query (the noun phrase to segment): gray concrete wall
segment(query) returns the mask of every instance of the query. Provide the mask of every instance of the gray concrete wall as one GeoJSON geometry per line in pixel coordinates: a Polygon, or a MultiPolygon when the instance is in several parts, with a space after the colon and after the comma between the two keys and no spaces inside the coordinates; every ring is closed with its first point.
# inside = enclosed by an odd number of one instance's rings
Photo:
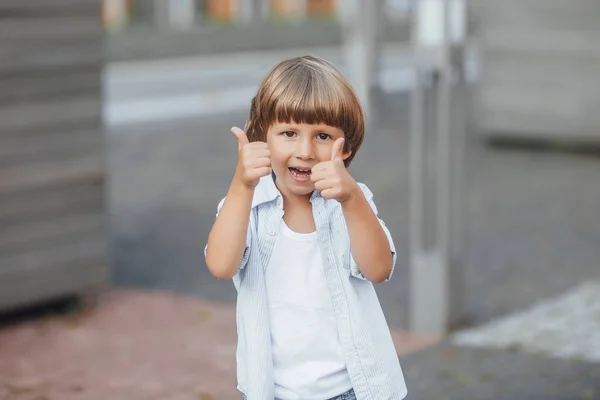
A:
{"type": "Polygon", "coordinates": [[[593,0],[537,0],[519,1],[471,0],[471,10],[477,21],[477,39],[480,51],[482,79],[476,90],[474,105],[477,125],[482,133],[486,135],[518,138],[522,137],[563,141],[600,141],[600,33],[600,2],[593,0]]]}
{"type": "Polygon", "coordinates": [[[58,297],[76,294],[107,281],[108,271],[106,248],[104,190],[104,142],[101,113],[101,76],[103,64],[103,32],[99,17],[100,9],[98,0],[27,0],[3,0],[0,4],[0,15],[9,16],[0,23],[0,140],[0,311],[58,297]]]}

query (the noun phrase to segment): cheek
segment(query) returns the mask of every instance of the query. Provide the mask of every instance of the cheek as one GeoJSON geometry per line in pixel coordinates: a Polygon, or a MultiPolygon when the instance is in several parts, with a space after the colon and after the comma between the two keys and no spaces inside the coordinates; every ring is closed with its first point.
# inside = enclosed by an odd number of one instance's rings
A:
{"type": "Polygon", "coordinates": [[[324,145],[317,146],[315,150],[315,153],[317,158],[319,162],[322,162],[331,160],[331,157],[332,145],[326,145],[322,144],[324,145]]]}
{"type": "Polygon", "coordinates": [[[286,153],[287,152],[281,150],[281,148],[277,146],[273,146],[269,146],[271,157],[270,155],[272,167],[277,168],[279,168],[287,164],[289,158],[286,153]]]}

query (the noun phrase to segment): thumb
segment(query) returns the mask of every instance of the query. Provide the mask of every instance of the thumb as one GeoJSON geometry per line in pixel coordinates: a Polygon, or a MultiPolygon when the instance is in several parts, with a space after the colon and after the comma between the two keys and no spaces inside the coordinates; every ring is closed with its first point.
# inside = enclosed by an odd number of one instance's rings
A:
{"type": "Polygon", "coordinates": [[[338,138],[334,143],[332,147],[332,152],[331,161],[343,161],[343,149],[345,141],[345,138],[338,138]]]}
{"type": "Polygon", "coordinates": [[[241,129],[237,127],[232,127],[231,130],[232,132],[236,137],[238,141],[238,147],[240,148],[245,145],[249,143],[249,141],[246,132],[245,132],[241,129]]]}

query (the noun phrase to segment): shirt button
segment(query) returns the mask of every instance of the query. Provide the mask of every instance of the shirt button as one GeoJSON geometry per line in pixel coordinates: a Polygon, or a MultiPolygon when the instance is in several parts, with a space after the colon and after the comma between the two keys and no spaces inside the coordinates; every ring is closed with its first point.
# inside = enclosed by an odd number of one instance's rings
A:
{"type": "Polygon", "coordinates": [[[276,202],[277,206],[281,207],[282,205],[282,199],[279,197],[278,197],[276,202]]]}
{"type": "Polygon", "coordinates": [[[274,230],[270,230],[272,231],[269,231],[269,235],[271,236],[275,236],[276,232],[274,230]]]}

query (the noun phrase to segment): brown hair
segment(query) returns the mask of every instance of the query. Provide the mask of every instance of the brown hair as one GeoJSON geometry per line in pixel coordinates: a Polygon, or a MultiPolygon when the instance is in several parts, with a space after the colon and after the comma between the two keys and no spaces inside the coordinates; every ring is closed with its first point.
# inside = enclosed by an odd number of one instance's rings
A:
{"type": "Polygon", "coordinates": [[[304,56],[284,60],[272,69],[263,80],[256,95],[252,100],[249,118],[245,128],[250,141],[264,141],[268,130],[272,124],[291,122],[313,124],[323,124],[339,128],[345,133],[344,152],[353,151],[344,163],[348,166],[362,144],[364,137],[364,118],[362,108],[355,92],[345,77],[333,65],[322,59],[314,56],[304,56]]]}

